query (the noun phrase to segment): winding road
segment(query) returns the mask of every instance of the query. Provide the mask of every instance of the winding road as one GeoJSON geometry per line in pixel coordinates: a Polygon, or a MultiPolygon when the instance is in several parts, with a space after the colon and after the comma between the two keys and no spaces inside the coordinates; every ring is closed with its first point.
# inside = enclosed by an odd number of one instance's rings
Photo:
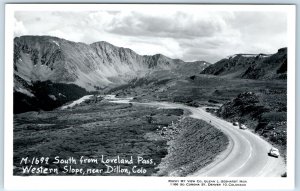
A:
{"type": "MultiPolygon", "coordinates": [[[[191,112],[190,118],[191,117],[203,120],[211,124],[215,127],[219,129],[229,137],[229,145],[226,150],[221,153],[212,163],[188,176],[213,177],[280,177],[286,170],[286,166],[282,157],[275,158],[267,155],[272,145],[257,135],[247,130],[242,130],[228,122],[207,112],[202,108],[197,108],[186,106],[182,104],[162,102],[139,103],[135,102],[130,102],[134,104],[139,104],[162,108],[177,108],[184,109],[191,112]]],[[[110,102],[121,103],[129,103],[131,98],[125,99],[110,97],[110,102]]]]}

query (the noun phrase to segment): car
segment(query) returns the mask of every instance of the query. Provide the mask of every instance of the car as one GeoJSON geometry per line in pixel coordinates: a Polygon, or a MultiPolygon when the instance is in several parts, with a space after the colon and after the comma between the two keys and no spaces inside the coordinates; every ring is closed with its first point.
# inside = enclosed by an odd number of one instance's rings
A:
{"type": "Polygon", "coordinates": [[[239,124],[239,122],[233,122],[234,127],[235,126],[238,126],[239,124]]]}
{"type": "Polygon", "coordinates": [[[242,124],[238,127],[243,130],[248,129],[246,128],[248,127],[243,124],[242,124]]]}
{"type": "Polygon", "coordinates": [[[278,158],[280,155],[279,150],[277,148],[273,147],[272,147],[269,152],[268,155],[271,156],[278,158]]]}

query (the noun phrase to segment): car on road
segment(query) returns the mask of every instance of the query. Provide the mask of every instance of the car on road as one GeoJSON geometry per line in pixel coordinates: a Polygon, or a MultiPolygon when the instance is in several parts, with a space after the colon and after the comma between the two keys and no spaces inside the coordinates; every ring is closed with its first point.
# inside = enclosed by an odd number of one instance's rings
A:
{"type": "Polygon", "coordinates": [[[240,124],[239,128],[243,130],[247,129],[247,126],[243,124],[240,124]]]}
{"type": "Polygon", "coordinates": [[[268,155],[271,156],[278,158],[280,155],[279,150],[277,148],[273,147],[272,147],[269,152],[268,155]]]}
{"type": "Polygon", "coordinates": [[[235,126],[238,126],[239,124],[239,122],[233,122],[234,127],[235,126]]]}

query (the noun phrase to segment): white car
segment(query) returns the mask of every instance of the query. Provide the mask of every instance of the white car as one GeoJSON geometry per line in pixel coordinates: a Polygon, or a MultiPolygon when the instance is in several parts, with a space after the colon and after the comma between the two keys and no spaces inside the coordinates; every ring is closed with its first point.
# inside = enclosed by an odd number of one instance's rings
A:
{"type": "Polygon", "coordinates": [[[242,123],[239,127],[239,128],[244,130],[247,129],[247,128],[248,127],[243,124],[242,123]]]}
{"type": "Polygon", "coordinates": [[[278,158],[280,156],[279,151],[277,148],[272,147],[269,152],[269,154],[268,152],[269,156],[272,156],[278,158]]]}

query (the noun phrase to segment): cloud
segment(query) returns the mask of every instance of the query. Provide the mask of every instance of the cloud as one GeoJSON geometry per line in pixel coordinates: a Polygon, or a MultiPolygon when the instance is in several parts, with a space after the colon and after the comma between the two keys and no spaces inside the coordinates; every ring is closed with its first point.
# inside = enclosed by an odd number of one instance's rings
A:
{"type": "Polygon", "coordinates": [[[15,17],[14,20],[14,36],[18,36],[23,35],[27,33],[26,29],[22,21],[18,21],[15,17]]]}
{"type": "Polygon", "coordinates": [[[205,60],[213,63],[229,55],[240,53],[274,53],[279,48],[287,46],[287,17],[285,12],[269,12],[255,11],[250,12],[242,11],[208,11],[170,10],[166,11],[161,8],[158,12],[151,9],[135,10],[116,9],[114,10],[84,11],[71,12],[61,11],[47,12],[19,11],[15,13],[15,28],[14,32],[15,36],[26,35],[48,35],[55,36],[69,40],[78,42],[91,43],[98,41],[106,41],[118,46],[130,48],[139,54],[148,55],[160,53],[172,58],[179,58],[186,61],[205,60]]]}
{"type": "Polygon", "coordinates": [[[114,19],[107,31],[113,33],[123,35],[133,36],[137,36],[146,37],[144,36],[159,37],[186,38],[191,39],[195,38],[212,36],[217,33],[221,32],[223,23],[222,24],[222,20],[215,16],[199,15],[196,18],[195,15],[191,15],[183,12],[175,12],[172,14],[162,16],[160,15],[148,15],[144,13],[132,12],[125,16],[120,14],[116,17],[114,19]]]}

